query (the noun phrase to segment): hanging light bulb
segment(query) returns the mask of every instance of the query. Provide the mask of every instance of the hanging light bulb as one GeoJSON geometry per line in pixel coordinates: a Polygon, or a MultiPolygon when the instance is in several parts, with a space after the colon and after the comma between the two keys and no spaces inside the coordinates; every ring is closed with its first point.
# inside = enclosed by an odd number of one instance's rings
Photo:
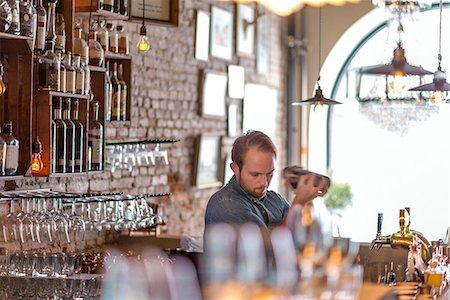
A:
{"type": "Polygon", "coordinates": [[[42,150],[42,145],[39,139],[39,137],[36,137],[35,141],[33,142],[32,149],[31,167],[31,171],[33,175],[38,175],[43,168],[43,164],[41,156],[42,150]]]}
{"type": "Polygon", "coordinates": [[[4,69],[2,64],[0,62],[0,96],[1,96],[5,93],[6,89],[6,86],[3,80],[4,69]]]}
{"type": "Polygon", "coordinates": [[[434,105],[439,105],[445,103],[446,97],[443,91],[437,90],[433,92],[430,98],[430,103],[434,105]]]}
{"type": "Polygon", "coordinates": [[[391,89],[394,93],[401,93],[405,90],[406,86],[406,81],[407,81],[404,73],[402,72],[397,71],[392,77],[389,85],[391,89]]]}
{"type": "Polygon", "coordinates": [[[143,52],[147,52],[150,48],[150,44],[148,40],[146,29],[144,22],[143,22],[141,27],[140,30],[140,38],[137,47],[139,51],[143,52]]]}
{"type": "Polygon", "coordinates": [[[146,27],[145,24],[145,0],[143,0],[142,20],[142,25],[140,29],[140,37],[139,41],[137,45],[138,50],[142,52],[147,52],[150,48],[150,44],[148,40],[146,27]]]}

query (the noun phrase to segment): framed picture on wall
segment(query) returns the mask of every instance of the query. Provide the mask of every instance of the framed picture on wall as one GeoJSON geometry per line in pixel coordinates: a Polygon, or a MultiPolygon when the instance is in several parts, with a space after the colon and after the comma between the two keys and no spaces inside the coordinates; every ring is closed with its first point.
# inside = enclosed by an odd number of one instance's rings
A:
{"type": "Polygon", "coordinates": [[[230,102],[228,105],[228,113],[227,126],[228,136],[230,137],[234,137],[238,135],[239,134],[238,117],[238,113],[239,109],[238,104],[234,102],[230,102]]]}
{"type": "Polygon", "coordinates": [[[198,10],[196,15],[195,44],[195,59],[201,60],[208,61],[209,55],[210,20],[210,15],[207,11],[198,10]]]}
{"type": "Polygon", "coordinates": [[[178,26],[179,0],[128,0],[129,8],[129,12],[130,20],[142,21],[144,16],[145,22],[154,23],[171,26],[178,26]],[[145,6],[145,12],[144,9],[144,4],[145,6]]]}
{"type": "Polygon", "coordinates": [[[202,73],[203,75],[201,82],[201,115],[205,116],[221,118],[225,119],[226,115],[226,104],[227,82],[227,75],[224,73],[212,71],[206,71],[202,73]]]}
{"type": "Polygon", "coordinates": [[[247,4],[236,4],[236,51],[237,55],[241,56],[254,57],[255,31],[256,22],[255,19],[255,10],[253,5],[247,4]]]}
{"type": "Polygon", "coordinates": [[[222,184],[222,174],[220,174],[221,166],[221,137],[214,135],[201,135],[196,142],[196,155],[194,172],[193,181],[193,185],[199,188],[203,188],[221,186],[222,184]]]}
{"type": "Polygon", "coordinates": [[[235,65],[229,65],[228,68],[228,96],[231,98],[238,99],[242,99],[244,98],[245,76],[245,71],[244,67],[235,65]]]}
{"type": "Polygon", "coordinates": [[[234,43],[233,34],[233,13],[224,9],[212,5],[211,12],[211,29],[210,48],[210,52],[213,57],[219,58],[227,60],[231,60],[233,55],[233,41],[234,43]]]}

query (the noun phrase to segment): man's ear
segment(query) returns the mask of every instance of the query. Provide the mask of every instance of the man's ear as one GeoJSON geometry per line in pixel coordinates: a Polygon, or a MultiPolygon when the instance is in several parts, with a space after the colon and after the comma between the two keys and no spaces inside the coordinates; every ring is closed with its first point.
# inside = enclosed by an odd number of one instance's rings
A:
{"type": "Polygon", "coordinates": [[[231,168],[234,174],[237,175],[240,173],[240,169],[237,163],[233,162],[230,165],[231,168]]]}

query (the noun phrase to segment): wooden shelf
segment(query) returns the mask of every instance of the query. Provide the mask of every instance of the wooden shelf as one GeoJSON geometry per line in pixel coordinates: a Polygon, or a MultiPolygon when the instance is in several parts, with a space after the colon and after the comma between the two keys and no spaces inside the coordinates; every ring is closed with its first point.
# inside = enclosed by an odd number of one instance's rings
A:
{"type": "Polygon", "coordinates": [[[69,93],[60,92],[47,90],[39,90],[39,93],[45,94],[54,97],[62,97],[69,98],[80,99],[89,100],[89,96],[85,95],[69,93]]]}
{"type": "MultiPolygon", "coordinates": [[[[104,10],[96,10],[91,13],[91,18],[95,19],[99,17],[104,18],[108,20],[128,20],[129,18],[128,16],[124,16],[124,15],[104,10]]],[[[82,11],[83,8],[78,8],[77,6],[76,11],[76,17],[89,18],[90,11],[89,13],[89,8],[88,6],[86,11],[82,11]]]]}
{"type": "Polygon", "coordinates": [[[48,175],[46,175],[46,177],[55,178],[61,178],[74,177],[78,177],[87,176],[87,172],[80,172],[78,173],[52,173],[48,175]]]}
{"type": "Polygon", "coordinates": [[[107,51],[105,53],[105,59],[114,60],[131,60],[131,55],[129,55],[118,53],[114,53],[107,51]]]}
{"type": "Polygon", "coordinates": [[[93,72],[100,72],[104,73],[106,72],[106,68],[102,67],[89,65],[90,71],[93,72]]]}
{"type": "Polygon", "coordinates": [[[128,141],[114,142],[110,142],[106,143],[106,146],[122,145],[135,144],[154,144],[171,143],[175,143],[180,141],[180,139],[167,139],[161,138],[163,139],[150,139],[135,141],[128,141]]]}
{"type": "Polygon", "coordinates": [[[30,37],[23,36],[0,32],[0,39],[3,40],[19,40],[32,41],[32,38],[30,37]]]}
{"type": "Polygon", "coordinates": [[[0,181],[17,180],[23,179],[26,177],[22,175],[14,175],[12,176],[0,176],[0,181]]]}

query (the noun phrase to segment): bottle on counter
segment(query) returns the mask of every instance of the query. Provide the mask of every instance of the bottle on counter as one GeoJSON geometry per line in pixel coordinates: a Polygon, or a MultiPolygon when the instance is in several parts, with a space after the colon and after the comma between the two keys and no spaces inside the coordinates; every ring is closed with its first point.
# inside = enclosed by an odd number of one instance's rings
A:
{"type": "Polygon", "coordinates": [[[8,122],[3,125],[3,139],[6,143],[5,166],[5,175],[10,176],[15,175],[18,169],[19,159],[19,142],[13,134],[12,129],[12,122],[8,122]]]}
{"type": "Polygon", "coordinates": [[[89,60],[89,48],[88,44],[83,38],[83,34],[81,26],[78,22],[75,26],[74,33],[74,48],[73,46],[74,55],[79,55],[80,57],[80,64],[86,63],[87,64],[89,60]]]}

